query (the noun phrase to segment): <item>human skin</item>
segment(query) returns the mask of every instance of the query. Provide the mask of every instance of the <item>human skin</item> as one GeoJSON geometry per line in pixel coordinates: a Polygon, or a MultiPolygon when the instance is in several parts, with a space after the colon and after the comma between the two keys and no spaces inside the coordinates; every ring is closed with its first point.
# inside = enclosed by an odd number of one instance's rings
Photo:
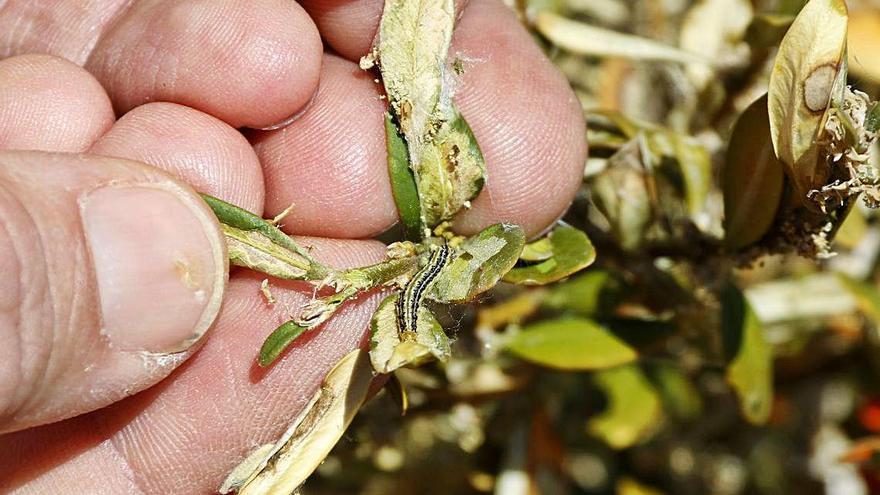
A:
{"type": "MultiPolygon", "coordinates": [[[[0,433],[0,493],[213,493],[225,476],[250,450],[275,438],[304,405],[331,366],[354,347],[364,346],[368,321],[381,296],[377,293],[348,305],[319,330],[303,338],[272,367],[260,370],[254,359],[265,336],[312,295],[306,284],[273,282],[272,292],[279,302],[269,307],[258,290],[263,276],[239,269],[227,274],[219,231],[190,186],[271,218],[293,204],[283,226],[323,262],[343,268],[380,261],[384,246],[368,239],[397,222],[386,171],[381,88],[355,63],[373,42],[382,5],[380,0],[138,0],[7,0],[0,11],[0,105],[0,297],[0,433]],[[173,279],[152,278],[152,268],[168,261],[167,251],[191,250],[186,281],[206,290],[201,299],[174,298],[173,279]],[[95,250],[93,243],[115,237],[118,224],[141,243],[119,244],[114,257],[95,250]],[[141,352],[166,350],[207,331],[192,347],[164,358],[141,352]],[[121,213],[114,202],[121,194],[133,210],[121,213]],[[111,291],[104,279],[126,282],[111,291]],[[276,130],[257,131],[281,122],[288,123],[276,130]]],[[[481,144],[488,166],[487,188],[455,225],[468,234],[500,220],[520,224],[534,237],[563,213],[580,184],[586,153],[583,118],[573,94],[512,13],[497,0],[472,0],[462,11],[450,51],[468,61],[454,99],[481,144]]]]}

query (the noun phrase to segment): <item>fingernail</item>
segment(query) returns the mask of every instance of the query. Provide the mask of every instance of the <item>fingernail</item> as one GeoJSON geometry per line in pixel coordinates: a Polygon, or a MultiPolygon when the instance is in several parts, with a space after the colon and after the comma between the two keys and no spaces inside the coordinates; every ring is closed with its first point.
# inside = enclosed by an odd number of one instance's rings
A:
{"type": "Polygon", "coordinates": [[[312,106],[317,96],[319,88],[312,93],[312,95],[310,99],[299,111],[279,122],[268,126],[254,129],[260,131],[271,131],[280,129],[288,126],[304,115],[312,106]]]}
{"type": "Polygon", "coordinates": [[[205,332],[217,314],[225,276],[225,261],[217,226],[204,208],[186,193],[157,185],[133,186],[112,185],[91,192],[80,199],[82,222],[93,262],[102,313],[102,330],[114,347],[122,350],[166,353],[184,350],[196,342],[205,332]]]}

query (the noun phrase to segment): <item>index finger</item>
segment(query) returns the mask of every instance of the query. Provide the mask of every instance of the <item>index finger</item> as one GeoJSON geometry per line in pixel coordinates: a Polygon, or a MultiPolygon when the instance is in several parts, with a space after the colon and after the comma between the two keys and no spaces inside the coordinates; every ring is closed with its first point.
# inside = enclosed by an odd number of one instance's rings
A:
{"type": "MultiPolygon", "coordinates": [[[[486,187],[473,204],[473,208],[460,216],[457,225],[460,232],[471,233],[493,223],[504,221],[520,224],[531,237],[544,229],[565,211],[581,182],[586,155],[585,124],[578,102],[563,76],[552,66],[511,11],[498,0],[473,0],[466,6],[453,38],[450,54],[465,61],[465,72],[458,83],[455,101],[472,128],[485,156],[488,172],[486,187]]],[[[296,205],[287,222],[297,233],[341,237],[363,237],[375,234],[388,223],[374,220],[396,216],[388,187],[373,187],[368,194],[353,194],[361,185],[388,182],[384,151],[383,105],[378,104],[379,89],[366,82],[354,62],[335,58],[332,64],[325,62],[319,94],[302,117],[286,128],[260,135],[256,147],[267,176],[267,213],[276,214],[292,204],[296,205]],[[343,98],[364,100],[355,115],[348,111],[351,105],[341,103],[343,98]],[[323,205],[319,209],[303,205],[304,199],[323,205]]],[[[349,59],[354,46],[367,47],[372,40],[382,4],[381,0],[360,0],[348,2],[314,0],[304,5],[321,27],[325,41],[334,46],[347,46],[349,59]],[[363,13],[349,17],[326,13],[358,8],[363,13]]]]}

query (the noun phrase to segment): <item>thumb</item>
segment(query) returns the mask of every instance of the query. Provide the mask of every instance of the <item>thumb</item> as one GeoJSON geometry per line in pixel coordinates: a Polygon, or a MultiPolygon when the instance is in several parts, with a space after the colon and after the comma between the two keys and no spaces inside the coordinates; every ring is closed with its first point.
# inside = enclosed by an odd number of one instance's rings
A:
{"type": "Polygon", "coordinates": [[[125,160],[90,156],[21,151],[0,153],[0,433],[51,422],[96,409],[153,385],[189,356],[193,345],[202,337],[218,313],[228,272],[223,238],[213,214],[191,189],[157,169],[125,160]]]}

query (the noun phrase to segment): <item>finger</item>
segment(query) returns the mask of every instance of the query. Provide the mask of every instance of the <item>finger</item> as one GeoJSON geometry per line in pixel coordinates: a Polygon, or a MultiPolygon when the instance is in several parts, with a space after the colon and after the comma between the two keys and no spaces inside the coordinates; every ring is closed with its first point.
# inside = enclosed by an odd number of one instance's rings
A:
{"type": "Polygon", "coordinates": [[[0,149],[28,149],[35,150],[80,152],[85,150],[112,125],[114,118],[109,99],[97,80],[86,71],[72,63],[56,57],[44,55],[24,55],[0,61],[0,149]]]}
{"type": "MultiPolygon", "coordinates": [[[[215,491],[228,472],[253,448],[276,439],[307,402],[333,364],[352,349],[365,345],[367,323],[379,300],[374,295],[345,306],[320,329],[301,338],[273,367],[263,370],[255,366],[255,358],[262,339],[285,318],[286,310],[302,306],[311,296],[312,289],[302,284],[280,284],[270,289],[278,301],[275,308],[268,307],[259,290],[261,275],[248,275],[232,279],[224,307],[213,334],[201,350],[162,385],[101,411],[56,425],[0,437],[0,451],[10,454],[0,458],[0,472],[8,473],[7,480],[0,480],[0,491],[19,489],[37,492],[56,486],[77,493],[129,493],[133,486],[139,493],[206,493],[215,491]]],[[[300,240],[305,244],[316,244],[316,257],[335,266],[363,265],[380,259],[384,250],[380,243],[369,241],[338,241],[300,240]]]]}
{"type": "Polygon", "coordinates": [[[149,101],[168,101],[184,104],[218,117],[233,126],[263,127],[282,121],[296,112],[308,102],[317,87],[322,47],[316,27],[297,3],[285,0],[256,0],[252,1],[222,0],[210,2],[170,0],[146,0],[134,3],[99,39],[86,64],[107,89],[118,113],[122,113],[149,101]]]}
{"type": "Polygon", "coordinates": [[[378,88],[369,75],[353,63],[328,54],[322,67],[322,83],[314,100],[305,113],[285,128],[256,134],[252,140],[264,169],[266,181],[266,214],[273,216],[293,205],[291,212],[284,220],[285,230],[299,234],[343,238],[369,237],[381,232],[393,224],[397,217],[387,174],[383,122],[384,104],[379,98],[378,88]]]}
{"type": "Polygon", "coordinates": [[[302,0],[301,3],[317,25],[325,42],[339,54],[351,60],[356,60],[367,53],[371,47],[380,22],[383,6],[382,1],[372,0],[302,0]]]}
{"type": "Polygon", "coordinates": [[[3,151],[0,157],[0,270],[4,275],[0,280],[0,433],[58,420],[102,407],[156,383],[189,355],[187,351],[204,334],[218,312],[227,270],[223,238],[211,211],[190,189],[154,168],[123,160],[77,155],[3,151]]]}
{"type": "Polygon", "coordinates": [[[240,133],[220,120],[188,107],[170,103],[151,103],[136,108],[125,115],[90,148],[90,153],[125,158],[149,164],[168,172],[192,186],[196,190],[228,201],[258,214],[262,213],[264,191],[262,174],[259,162],[251,146],[240,133]]]}
{"type": "MultiPolygon", "coordinates": [[[[464,60],[465,71],[456,88],[455,101],[472,128],[485,156],[488,172],[486,187],[469,211],[460,217],[457,226],[463,233],[471,233],[499,220],[521,224],[529,235],[535,235],[565,211],[581,181],[586,155],[585,129],[580,107],[564,78],[543,55],[512,12],[498,0],[471,0],[464,9],[454,35],[450,55],[464,60]]],[[[341,1],[337,0],[310,0],[304,4],[315,17],[328,44],[353,59],[363,54],[372,42],[383,2],[376,0],[341,1]],[[353,11],[358,13],[349,23],[346,15],[353,11]]],[[[380,177],[386,174],[383,160],[356,168],[364,171],[364,177],[380,177]]],[[[333,123],[341,126],[348,115],[336,115],[333,123]]],[[[291,165],[286,171],[293,181],[298,169],[291,165]]],[[[374,200],[365,196],[364,201],[374,200]]]]}
{"type": "Polygon", "coordinates": [[[587,155],[585,122],[580,105],[564,77],[540,51],[532,38],[520,24],[513,12],[498,0],[471,0],[465,10],[454,36],[451,52],[465,60],[465,70],[456,93],[456,103],[472,128],[486,159],[488,178],[485,189],[473,203],[473,208],[458,218],[457,227],[464,232],[475,232],[488,225],[501,221],[519,224],[532,237],[561,216],[568,207],[581,184],[587,155]]]}
{"type": "Polygon", "coordinates": [[[103,31],[120,13],[131,0],[55,0],[47,2],[37,2],[30,0],[8,0],[3,3],[3,7],[0,11],[0,29],[4,34],[0,43],[0,58],[23,54],[38,53],[49,54],[72,61],[78,65],[83,65],[103,31]]]}
{"type": "MultiPolygon", "coordinates": [[[[368,52],[373,44],[379,25],[383,8],[383,2],[375,0],[301,0],[301,3],[317,25],[325,42],[339,54],[351,60],[357,60],[368,52]]],[[[455,9],[458,14],[462,11],[468,0],[455,0],[455,9]]]]}

